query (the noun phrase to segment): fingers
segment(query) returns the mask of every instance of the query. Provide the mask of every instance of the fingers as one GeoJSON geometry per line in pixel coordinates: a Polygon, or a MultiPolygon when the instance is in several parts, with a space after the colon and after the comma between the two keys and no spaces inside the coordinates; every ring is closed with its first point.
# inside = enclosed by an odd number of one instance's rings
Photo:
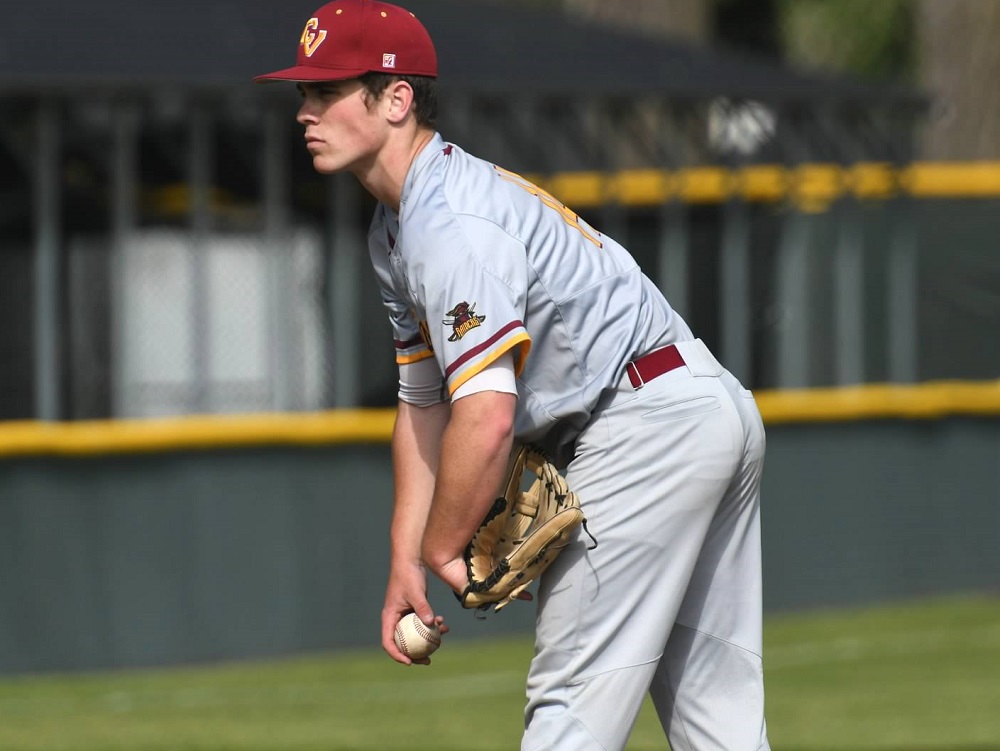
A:
{"type": "Polygon", "coordinates": [[[405,613],[399,613],[384,609],[382,612],[382,647],[389,657],[398,662],[405,665],[411,664],[412,660],[400,651],[395,643],[394,636],[395,627],[399,620],[405,613]]]}
{"type": "Polygon", "coordinates": [[[425,600],[414,604],[413,610],[425,625],[430,626],[435,623],[435,615],[429,603],[425,600]]]}
{"type": "Polygon", "coordinates": [[[396,626],[401,618],[410,613],[414,613],[428,626],[437,625],[442,634],[447,633],[448,628],[444,623],[444,618],[435,614],[426,597],[426,581],[421,571],[403,570],[402,574],[391,576],[387,587],[385,601],[381,615],[381,639],[383,649],[390,658],[403,665],[419,664],[424,665],[431,664],[428,658],[414,660],[402,652],[395,643],[394,635],[396,626]]]}
{"type": "MultiPolygon", "coordinates": [[[[383,611],[382,618],[382,645],[385,652],[395,661],[405,665],[416,664],[426,664],[426,660],[414,660],[401,651],[395,642],[394,634],[396,626],[400,619],[409,613],[414,612],[412,608],[407,608],[402,610],[383,611]]],[[[435,622],[432,615],[431,622],[435,622]]]]}
{"type": "MultiPolygon", "coordinates": [[[[416,610],[408,609],[396,615],[395,611],[382,610],[382,645],[385,652],[394,660],[404,665],[430,665],[430,658],[412,659],[402,652],[395,643],[394,634],[396,625],[403,616],[416,610]]],[[[429,621],[423,621],[428,625],[435,624],[443,636],[451,629],[445,624],[444,616],[436,615],[431,612],[429,621]]]]}

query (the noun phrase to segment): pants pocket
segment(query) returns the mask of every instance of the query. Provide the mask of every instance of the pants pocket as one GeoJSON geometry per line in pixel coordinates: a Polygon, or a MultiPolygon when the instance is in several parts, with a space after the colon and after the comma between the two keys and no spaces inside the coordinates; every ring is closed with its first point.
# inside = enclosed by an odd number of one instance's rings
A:
{"type": "Polygon", "coordinates": [[[642,413],[641,420],[651,422],[662,422],[682,419],[693,416],[708,413],[720,409],[722,404],[717,396],[704,395],[673,402],[642,413]]]}

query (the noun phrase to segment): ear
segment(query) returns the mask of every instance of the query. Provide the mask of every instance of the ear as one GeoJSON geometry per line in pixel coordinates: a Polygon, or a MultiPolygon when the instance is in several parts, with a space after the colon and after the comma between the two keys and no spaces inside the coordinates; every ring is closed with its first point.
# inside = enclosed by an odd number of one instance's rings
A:
{"type": "Polygon", "coordinates": [[[388,106],[387,118],[394,124],[401,124],[412,110],[414,98],[413,88],[406,82],[402,80],[397,80],[390,84],[386,92],[386,98],[388,106]]]}

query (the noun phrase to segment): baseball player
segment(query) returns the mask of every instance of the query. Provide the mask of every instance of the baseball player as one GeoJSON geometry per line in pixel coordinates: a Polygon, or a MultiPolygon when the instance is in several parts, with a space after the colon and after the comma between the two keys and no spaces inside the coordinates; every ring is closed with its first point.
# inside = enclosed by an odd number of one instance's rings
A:
{"type": "Polygon", "coordinates": [[[437,59],[432,40],[412,13],[374,0],[334,0],[305,21],[296,66],[257,78],[297,82],[303,98],[297,117],[317,171],[350,171],[378,201],[368,236],[371,261],[392,323],[399,374],[399,406],[391,445],[395,477],[390,572],[382,615],[382,647],[399,663],[411,662],[393,645],[393,625],[411,610],[427,623],[443,622],[426,599],[427,569],[460,594],[468,582],[463,550],[494,500],[514,440],[538,444],[554,459],[579,497],[596,547],[580,531],[542,577],[538,589],[535,654],[529,669],[522,751],[623,749],[648,691],[674,751],[768,749],[763,706],[759,489],[765,445],[763,425],[752,395],[715,359],[621,245],[523,177],[467,153],[435,132],[437,59]]]}

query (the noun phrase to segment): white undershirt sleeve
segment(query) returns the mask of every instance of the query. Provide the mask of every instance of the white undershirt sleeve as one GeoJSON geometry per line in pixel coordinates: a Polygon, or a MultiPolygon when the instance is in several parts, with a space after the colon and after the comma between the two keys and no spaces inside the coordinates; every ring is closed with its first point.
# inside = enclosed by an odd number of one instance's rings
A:
{"type": "Polygon", "coordinates": [[[484,391],[492,391],[517,394],[513,355],[509,349],[496,360],[490,364],[459,387],[452,396],[453,401],[472,394],[484,391]]]}
{"type": "Polygon", "coordinates": [[[444,401],[444,379],[436,361],[432,356],[413,363],[399,365],[399,384],[398,397],[401,401],[420,407],[432,405],[444,401]]]}

